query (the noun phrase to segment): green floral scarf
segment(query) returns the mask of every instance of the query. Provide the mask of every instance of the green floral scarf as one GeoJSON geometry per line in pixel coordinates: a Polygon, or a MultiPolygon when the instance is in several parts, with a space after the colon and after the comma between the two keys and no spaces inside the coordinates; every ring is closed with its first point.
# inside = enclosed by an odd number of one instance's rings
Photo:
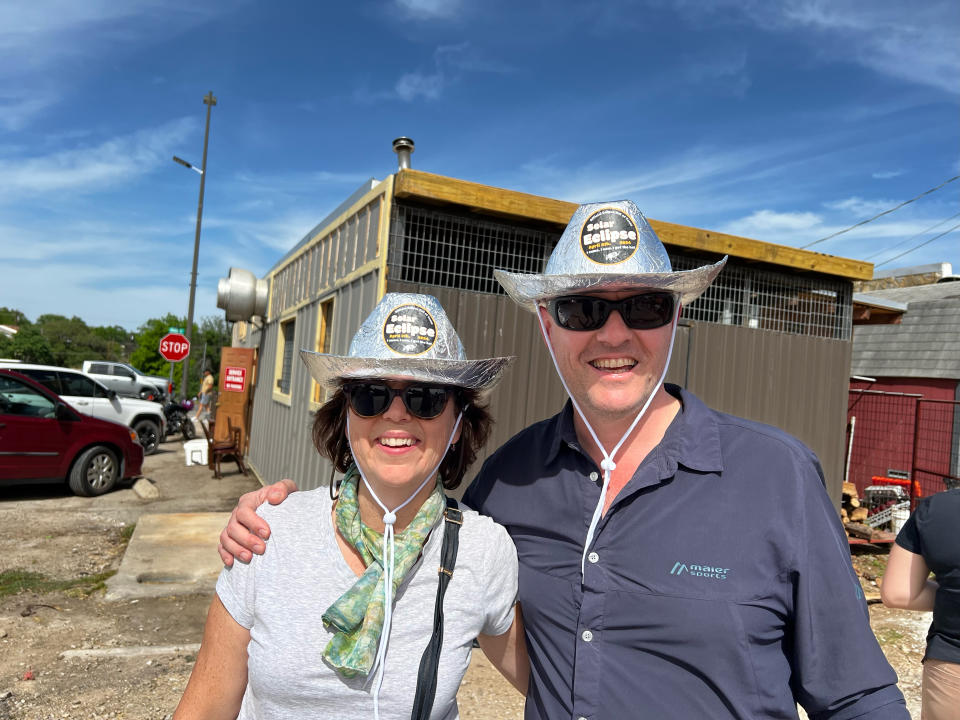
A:
{"type": "MultiPolygon", "coordinates": [[[[336,528],[349,544],[358,550],[367,568],[352,587],[348,590],[324,612],[322,619],[325,629],[335,631],[322,656],[345,678],[369,674],[375,660],[384,622],[383,551],[383,535],[362,524],[357,497],[360,475],[356,466],[352,466],[343,479],[334,515],[336,528]]],[[[445,506],[444,494],[439,482],[409,525],[394,536],[394,595],[407,574],[416,562],[429,533],[441,517],[445,506]]]]}

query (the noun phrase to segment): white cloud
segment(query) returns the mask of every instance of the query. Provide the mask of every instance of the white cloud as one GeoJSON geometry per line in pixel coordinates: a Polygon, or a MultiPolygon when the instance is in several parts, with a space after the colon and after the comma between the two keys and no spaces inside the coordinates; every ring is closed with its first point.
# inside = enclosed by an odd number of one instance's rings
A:
{"type": "Polygon", "coordinates": [[[784,238],[809,237],[822,226],[822,218],[817,214],[810,212],[778,212],[764,209],[754,212],[746,217],[735,220],[724,225],[720,231],[732,234],[775,242],[785,242],[784,238]]]}
{"type": "Polygon", "coordinates": [[[897,202],[889,200],[868,200],[858,197],[852,197],[841,200],[825,202],[824,206],[830,209],[844,211],[852,214],[858,218],[866,218],[877,214],[894,206],[897,202]]]}
{"type": "Polygon", "coordinates": [[[445,83],[443,73],[437,72],[429,75],[418,73],[406,73],[399,78],[394,88],[396,94],[399,99],[409,102],[414,100],[421,96],[431,100],[437,99],[440,95],[445,83]]]}
{"type": "Polygon", "coordinates": [[[79,79],[133,50],[139,51],[234,8],[234,3],[218,0],[196,3],[185,0],[82,0],[32,0],[28,2],[0,2],[0,86],[8,88],[0,91],[0,126],[10,131],[20,130],[76,89],[79,79]]]}
{"type": "Polygon", "coordinates": [[[395,0],[397,6],[408,16],[419,19],[446,19],[456,16],[461,6],[460,0],[395,0]]]}
{"type": "Polygon", "coordinates": [[[48,155],[0,160],[0,184],[5,190],[3,197],[11,201],[18,195],[57,192],[68,190],[77,193],[89,193],[126,183],[151,172],[161,165],[169,162],[173,151],[196,131],[197,120],[184,117],[159,126],[109,140],[99,144],[55,152],[48,155]]]}
{"type": "Polygon", "coordinates": [[[687,82],[699,87],[701,91],[727,94],[743,98],[751,86],[752,81],[746,69],[747,63],[747,54],[743,50],[727,56],[719,56],[715,53],[708,57],[698,58],[688,63],[683,69],[682,74],[687,82]]]}
{"type": "Polygon", "coordinates": [[[960,94],[960,41],[960,16],[953,1],[945,0],[920,3],[905,3],[900,0],[873,0],[867,3],[856,0],[711,0],[674,0],[675,7],[694,15],[710,14],[713,19],[741,18],[765,30],[795,33],[801,29],[809,32],[812,52],[822,57],[853,62],[885,75],[921,85],[934,87],[954,95],[960,94]]]}
{"type": "Polygon", "coordinates": [[[411,102],[419,98],[435,100],[440,98],[445,89],[461,81],[465,73],[512,73],[512,68],[498,61],[486,59],[473,49],[468,41],[454,45],[437,46],[433,54],[433,68],[429,70],[420,70],[403,73],[398,79],[390,91],[372,92],[363,88],[356,90],[353,97],[361,102],[374,102],[384,100],[401,100],[405,102],[411,102]]]}
{"type": "Polygon", "coordinates": [[[875,179],[890,179],[895,178],[903,174],[903,171],[899,170],[891,170],[887,171],[878,171],[873,173],[872,176],[875,179]]]}
{"type": "Polygon", "coordinates": [[[56,103],[59,99],[56,93],[42,90],[41,88],[32,88],[28,90],[12,90],[5,92],[0,92],[0,126],[9,131],[18,131],[25,127],[31,119],[56,103]]]}

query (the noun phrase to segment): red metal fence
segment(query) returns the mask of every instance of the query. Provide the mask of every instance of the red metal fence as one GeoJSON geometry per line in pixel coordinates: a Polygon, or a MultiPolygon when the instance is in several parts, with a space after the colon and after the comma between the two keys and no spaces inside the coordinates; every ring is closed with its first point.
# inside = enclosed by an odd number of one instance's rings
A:
{"type": "Polygon", "coordinates": [[[960,485],[958,466],[960,462],[960,402],[928,399],[919,394],[887,392],[852,388],[849,392],[847,437],[847,480],[854,483],[862,497],[866,487],[892,481],[903,486],[913,500],[960,485]]]}

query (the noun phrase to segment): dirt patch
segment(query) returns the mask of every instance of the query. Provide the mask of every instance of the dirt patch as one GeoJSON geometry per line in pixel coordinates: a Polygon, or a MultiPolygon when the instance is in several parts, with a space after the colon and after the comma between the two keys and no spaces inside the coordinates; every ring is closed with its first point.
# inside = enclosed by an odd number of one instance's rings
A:
{"type": "Polygon", "coordinates": [[[879,589],[887,563],[889,547],[858,546],[853,549],[852,558],[853,566],[859,577],[865,595],[871,603],[869,607],[871,627],[887,659],[898,675],[898,684],[906,700],[908,709],[912,717],[919,718],[921,705],[922,660],[926,645],[926,637],[933,613],[899,610],[888,608],[879,603],[879,589]]]}
{"type": "MultiPolygon", "coordinates": [[[[30,590],[0,597],[0,720],[161,720],[170,716],[189,678],[210,599],[209,595],[174,596],[107,602],[95,583],[47,592],[30,590]],[[111,650],[124,649],[124,656],[110,655],[111,650]]],[[[0,488],[0,573],[19,569],[62,581],[116,571],[132,525],[142,513],[229,511],[241,494],[257,485],[230,467],[222,480],[214,480],[206,467],[185,467],[181,445],[172,441],[145,461],[145,472],[161,494],[158,500],[144,501],[127,486],[100,498],[76,498],[60,487],[0,488]]],[[[870,606],[871,624],[887,656],[897,672],[912,715],[919,718],[920,669],[929,614],[891,610],[876,604],[870,606]]],[[[505,682],[477,650],[457,698],[464,720],[522,719],[522,697],[505,682]]],[[[886,561],[886,552],[855,551],[854,561],[867,597],[876,597],[886,561]]]]}

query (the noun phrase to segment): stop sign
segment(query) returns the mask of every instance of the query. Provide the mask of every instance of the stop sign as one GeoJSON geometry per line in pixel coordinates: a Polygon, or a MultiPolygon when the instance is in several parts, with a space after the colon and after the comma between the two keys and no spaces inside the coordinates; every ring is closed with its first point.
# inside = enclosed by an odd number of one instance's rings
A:
{"type": "Polygon", "coordinates": [[[189,340],[183,335],[179,333],[169,333],[161,339],[159,346],[159,351],[162,357],[171,362],[177,362],[181,361],[189,354],[190,346],[189,340]]]}

